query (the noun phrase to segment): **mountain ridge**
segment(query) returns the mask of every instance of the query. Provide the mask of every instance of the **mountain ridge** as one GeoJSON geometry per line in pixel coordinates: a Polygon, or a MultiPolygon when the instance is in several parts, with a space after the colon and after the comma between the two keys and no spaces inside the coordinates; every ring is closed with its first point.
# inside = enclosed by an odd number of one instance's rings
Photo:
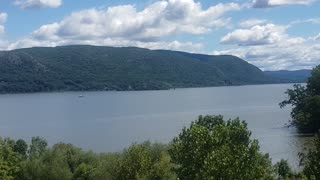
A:
{"type": "Polygon", "coordinates": [[[0,51],[0,93],[18,93],[39,92],[62,91],[79,91],[102,90],[155,90],[176,88],[239,85],[259,84],[274,83],[275,81],[258,68],[244,60],[234,56],[228,55],[214,56],[216,55],[194,54],[180,51],[160,50],[151,50],[143,48],[133,47],[115,47],[83,45],[72,45],[68,46],[48,47],[38,47],[12,50],[10,51],[0,51]]]}

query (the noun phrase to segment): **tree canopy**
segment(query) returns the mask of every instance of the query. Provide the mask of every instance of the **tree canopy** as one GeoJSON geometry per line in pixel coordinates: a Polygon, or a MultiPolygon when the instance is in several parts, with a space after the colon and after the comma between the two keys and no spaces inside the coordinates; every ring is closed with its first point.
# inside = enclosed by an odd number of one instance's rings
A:
{"type": "Polygon", "coordinates": [[[312,69],[311,76],[307,82],[306,86],[299,84],[295,84],[293,89],[288,89],[286,93],[288,95],[288,99],[281,102],[279,107],[283,107],[287,105],[292,105],[293,107],[291,114],[292,118],[292,125],[296,126],[300,132],[309,133],[313,133],[317,132],[320,128],[320,65],[312,69]]]}
{"type": "Polygon", "coordinates": [[[177,166],[176,171],[179,178],[184,180],[221,179],[272,179],[272,171],[271,162],[268,155],[260,153],[259,148],[258,141],[250,139],[251,133],[248,129],[246,123],[238,119],[224,121],[222,116],[200,116],[197,121],[193,122],[189,128],[184,128],[177,138],[174,139],[172,145],[172,149],[169,151],[173,161],[177,166]]]}
{"type": "Polygon", "coordinates": [[[301,161],[304,168],[303,167],[303,172],[305,176],[309,179],[312,179],[317,180],[315,179],[320,179],[320,135],[318,134],[316,138],[314,140],[314,148],[309,150],[308,153],[304,154],[300,154],[301,158],[301,161]]]}

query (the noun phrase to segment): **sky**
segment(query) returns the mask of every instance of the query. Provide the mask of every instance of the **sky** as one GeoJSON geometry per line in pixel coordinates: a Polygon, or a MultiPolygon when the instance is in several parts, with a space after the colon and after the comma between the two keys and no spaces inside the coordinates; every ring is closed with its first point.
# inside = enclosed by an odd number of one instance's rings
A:
{"type": "Polygon", "coordinates": [[[215,55],[228,54],[237,56],[257,66],[263,70],[286,70],[309,69],[314,67],[320,63],[320,0],[0,0],[0,50],[9,50],[22,48],[43,46],[52,47],[65,45],[84,44],[104,46],[133,46],[152,49],[166,49],[215,55]]]}

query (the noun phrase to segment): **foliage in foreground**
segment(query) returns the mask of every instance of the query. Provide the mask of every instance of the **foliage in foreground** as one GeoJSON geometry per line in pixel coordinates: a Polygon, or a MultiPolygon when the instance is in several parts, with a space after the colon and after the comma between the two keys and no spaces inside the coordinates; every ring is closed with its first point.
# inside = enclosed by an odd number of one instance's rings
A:
{"type": "Polygon", "coordinates": [[[47,143],[44,139],[37,137],[32,138],[30,145],[22,140],[0,139],[0,180],[7,180],[102,180],[150,180],[199,179],[276,179],[320,179],[319,165],[320,155],[320,137],[316,142],[316,148],[303,157],[304,167],[303,171],[304,175],[299,176],[294,176],[286,161],[281,161],[273,167],[268,156],[261,153],[259,149],[258,141],[250,139],[251,132],[247,128],[247,124],[239,119],[224,121],[222,116],[200,116],[198,120],[192,123],[189,128],[184,128],[178,137],[175,138],[170,145],[154,144],[147,142],[140,144],[134,144],[121,152],[117,153],[101,153],[99,154],[88,151],[84,151],[70,144],[59,143],[51,147],[47,147],[47,143]]]}
{"type": "Polygon", "coordinates": [[[314,149],[310,149],[308,153],[306,154],[301,154],[301,160],[304,167],[303,172],[309,180],[310,179],[320,179],[320,135],[318,135],[316,139],[314,141],[314,145],[315,145],[314,149]]]}
{"type": "Polygon", "coordinates": [[[313,69],[310,77],[307,82],[307,86],[305,87],[299,84],[295,84],[293,89],[288,89],[286,93],[288,95],[288,99],[280,103],[280,106],[283,107],[290,104],[293,108],[291,113],[292,119],[292,125],[297,126],[298,130],[304,133],[312,133],[317,132],[320,128],[320,65],[313,69]]]}
{"type": "Polygon", "coordinates": [[[283,159],[280,160],[280,161],[275,164],[275,169],[277,173],[279,176],[280,177],[283,179],[285,179],[292,175],[292,174],[291,170],[292,171],[287,161],[283,159]]]}
{"type": "Polygon", "coordinates": [[[152,144],[148,142],[140,144],[134,144],[127,149],[120,153],[103,153],[99,154],[84,151],[70,144],[59,143],[50,148],[47,147],[47,143],[43,138],[33,137],[29,148],[23,140],[15,141],[7,138],[0,140],[0,180],[41,180],[45,179],[54,180],[92,180],[117,179],[121,180],[134,179],[177,179],[173,170],[173,164],[170,157],[167,152],[168,146],[160,144],[152,144]]]}
{"type": "Polygon", "coordinates": [[[247,128],[247,124],[239,119],[224,121],[222,116],[200,116],[198,120],[192,123],[189,128],[184,128],[181,134],[173,140],[172,147],[170,154],[174,162],[178,165],[177,170],[177,174],[180,179],[188,180],[219,179],[272,179],[272,169],[271,162],[267,154],[264,155],[259,152],[258,140],[250,140],[251,133],[247,128]]]}

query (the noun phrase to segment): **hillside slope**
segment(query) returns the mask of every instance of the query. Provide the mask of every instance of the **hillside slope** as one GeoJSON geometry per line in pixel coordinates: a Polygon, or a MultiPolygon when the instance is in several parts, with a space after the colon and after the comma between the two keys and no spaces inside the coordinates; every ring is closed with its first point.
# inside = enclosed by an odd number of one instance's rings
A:
{"type": "Polygon", "coordinates": [[[51,48],[45,47],[22,49],[0,52],[0,93],[19,93],[30,92],[51,91],[106,90],[147,90],[166,89],[184,87],[195,87],[214,86],[271,83],[270,78],[263,73],[260,69],[235,56],[213,56],[172,51],[158,50],[150,50],[141,48],[129,47],[123,48],[73,45],[75,46],[64,46],[51,48]]]}

